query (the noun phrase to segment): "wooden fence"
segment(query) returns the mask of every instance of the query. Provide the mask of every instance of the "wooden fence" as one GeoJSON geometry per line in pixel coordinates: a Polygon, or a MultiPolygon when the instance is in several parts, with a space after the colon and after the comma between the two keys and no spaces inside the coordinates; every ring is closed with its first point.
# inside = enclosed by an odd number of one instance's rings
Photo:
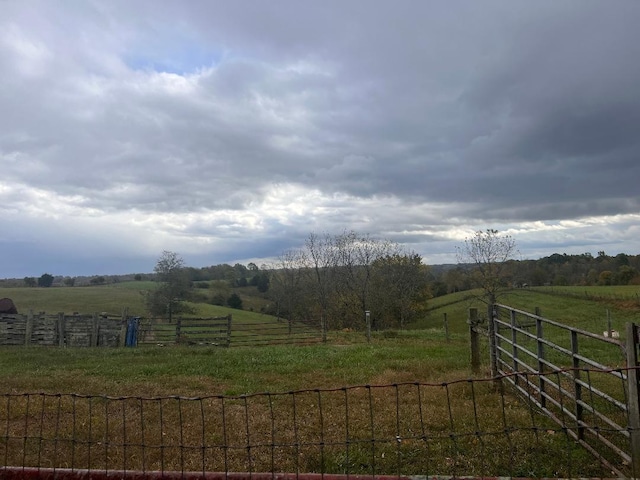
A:
{"type": "Polygon", "coordinates": [[[126,333],[126,317],[101,314],[47,314],[43,312],[35,313],[31,312],[25,315],[19,314],[0,314],[0,345],[19,345],[64,346],[75,347],[108,346],[112,347],[124,345],[126,333]]]}
{"type": "Polygon", "coordinates": [[[233,321],[232,315],[210,318],[177,318],[171,323],[167,319],[118,316],[102,314],[80,315],[32,313],[26,315],[14,314],[9,315],[5,314],[0,315],[0,345],[28,346],[33,345],[69,347],[109,347],[155,345],[194,345],[227,347],[232,346],[253,346],[279,344],[305,344],[321,342],[323,338],[319,326],[302,322],[281,321],[265,316],[264,321],[242,322],[233,321]]]}
{"type": "MultiPolygon", "coordinates": [[[[619,476],[630,476],[636,478],[640,476],[640,404],[638,394],[638,326],[628,323],[625,341],[562,324],[535,314],[498,304],[489,307],[487,330],[492,378],[501,378],[500,384],[507,383],[556,423],[565,427],[566,433],[619,476]]],[[[477,334],[480,329],[474,312],[469,312],[472,337],[472,364],[477,363],[477,334]]]]}
{"type": "Polygon", "coordinates": [[[302,344],[317,343],[322,341],[321,330],[318,325],[302,322],[279,321],[270,317],[265,317],[262,322],[233,320],[231,315],[221,317],[209,318],[178,318],[171,324],[165,319],[140,319],[138,329],[137,344],[144,345],[171,345],[176,344],[185,345],[220,346],[224,347],[237,346],[253,346],[283,344],[302,344]]]}

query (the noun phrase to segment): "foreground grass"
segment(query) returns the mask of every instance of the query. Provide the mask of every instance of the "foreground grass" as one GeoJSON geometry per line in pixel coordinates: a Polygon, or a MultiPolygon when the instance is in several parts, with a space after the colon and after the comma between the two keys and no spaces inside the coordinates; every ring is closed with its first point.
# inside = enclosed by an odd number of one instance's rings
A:
{"type": "Polygon", "coordinates": [[[504,396],[488,382],[448,382],[469,377],[467,337],[453,334],[448,342],[440,330],[426,330],[376,334],[369,345],[359,333],[334,333],[325,345],[225,349],[185,347],[118,349],[0,348],[0,393],[19,394],[0,404],[0,419],[13,440],[8,442],[5,457],[8,464],[108,469],[130,468],[225,471],[301,471],[333,473],[418,474],[545,476],[602,476],[599,463],[514,396],[504,396]],[[56,395],[61,392],[131,398],[111,399],[56,395]],[[54,395],[24,396],[23,392],[46,392],[54,395]]]}

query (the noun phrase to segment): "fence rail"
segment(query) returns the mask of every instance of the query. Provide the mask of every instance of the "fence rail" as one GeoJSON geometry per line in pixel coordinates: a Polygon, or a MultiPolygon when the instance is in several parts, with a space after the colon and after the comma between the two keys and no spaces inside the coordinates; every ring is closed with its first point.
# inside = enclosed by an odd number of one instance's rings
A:
{"type": "Polygon", "coordinates": [[[624,475],[632,471],[639,472],[638,453],[635,449],[637,432],[630,428],[632,415],[638,415],[637,395],[634,403],[630,390],[636,377],[637,358],[629,364],[630,369],[611,368],[611,364],[624,365],[626,350],[631,348],[635,356],[635,334],[631,334],[631,346],[626,348],[620,341],[556,322],[537,315],[503,305],[494,305],[489,328],[492,369],[496,375],[506,375],[505,380],[557,424],[566,426],[568,434],[617,475],[624,475]]]}
{"type": "MultiPolygon", "coordinates": [[[[592,459],[586,459],[567,432],[576,429],[575,421],[565,417],[566,423],[556,425],[532,405],[522,404],[505,389],[494,389],[495,378],[437,383],[409,383],[359,386],[234,396],[172,397],[147,398],[49,394],[5,394],[0,397],[0,476],[8,477],[17,471],[78,472],[88,476],[122,474],[136,478],[199,475],[205,477],[212,472],[247,472],[251,474],[290,472],[291,476],[309,472],[325,475],[420,475],[542,477],[609,477],[611,472],[592,459]]],[[[535,383],[543,377],[529,376],[535,383]]]]}
{"type": "Polygon", "coordinates": [[[0,345],[27,346],[35,345],[69,347],[111,347],[147,345],[200,345],[228,347],[233,346],[253,346],[279,344],[308,344],[323,341],[320,326],[307,322],[298,322],[279,320],[265,315],[263,322],[233,321],[232,315],[210,318],[175,318],[171,324],[167,319],[118,316],[102,314],[48,314],[41,312],[37,314],[30,313],[26,315],[10,314],[0,314],[0,345]]]}
{"type": "Polygon", "coordinates": [[[63,313],[51,314],[30,312],[26,315],[16,314],[0,314],[0,345],[6,345],[77,346],[120,346],[124,345],[126,333],[126,315],[118,316],[103,314],[67,314],[63,313]]]}

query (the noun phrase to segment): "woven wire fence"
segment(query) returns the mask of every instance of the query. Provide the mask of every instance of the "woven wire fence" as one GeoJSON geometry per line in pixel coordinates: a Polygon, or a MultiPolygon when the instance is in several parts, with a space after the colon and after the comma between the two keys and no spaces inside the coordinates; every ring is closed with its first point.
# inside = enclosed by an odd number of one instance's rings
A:
{"type": "Polygon", "coordinates": [[[412,475],[543,477],[612,477],[611,472],[567,434],[578,425],[551,423],[535,406],[516,396],[502,379],[476,379],[439,383],[404,383],[231,396],[207,396],[192,398],[173,396],[156,398],[93,396],[70,394],[5,394],[0,397],[0,478],[62,477],[95,478],[130,475],[134,478],[164,477],[169,478],[214,478],[211,472],[223,472],[225,479],[244,471],[258,478],[266,472],[275,478],[277,471],[296,476],[309,472],[323,476],[337,474],[398,477],[412,475]]]}

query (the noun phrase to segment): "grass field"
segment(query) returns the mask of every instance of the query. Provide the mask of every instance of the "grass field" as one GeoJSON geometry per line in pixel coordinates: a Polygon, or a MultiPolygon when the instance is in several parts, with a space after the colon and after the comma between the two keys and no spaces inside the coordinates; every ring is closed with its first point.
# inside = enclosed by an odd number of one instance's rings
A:
{"type": "MultiPolygon", "coordinates": [[[[392,386],[405,382],[431,382],[437,384],[470,377],[467,316],[469,307],[477,307],[482,315],[486,307],[468,291],[430,300],[430,311],[409,330],[398,332],[375,332],[369,345],[362,332],[330,332],[327,344],[306,346],[268,346],[257,348],[180,347],[117,349],[0,347],[0,393],[20,394],[25,392],[68,393],[91,395],[162,397],[179,395],[189,397],[224,395],[232,397],[260,392],[288,392],[318,389],[336,389],[338,397],[345,386],[385,386],[374,400],[355,396],[349,412],[355,425],[367,426],[373,416],[371,402],[398,408],[398,389],[392,386]],[[447,342],[443,325],[444,313],[447,314],[450,335],[447,342]]],[[[454,455],[460,455],[460,449],[471,453],[462,459],[462,473],[502,474],[510,472],[536,476],[570,474],[603,475],[594,459],[565,441],[563,435],[535,435],[535,439],[513,432],[505,445],[498,435],[488,443],[472,435],[456,444],[454,455]],[[540,443],[535,457],[526,456],[532,441],[540,443]],[[485,457],[472,455],[477,448],[485,457]],[[512,453],[502,458],[505,447],[512,453]]],[[[142,281],[109,286],[41,289],[13,288],[0,293],[15,300],[19,309],[30,308],[36,310],[120,313],[125,306],[133,314],[143,310],[141,290],[151,287],[142,281]]],[[[579,298],[533,288],[513,291],[500,302],[530,311],[541,307],[543,316],[599,333],[606,328],[606,312],[609,308],[614,328],[623,330],[624,322],[638,320],[638,308],[627,303],[579,298]]],[[[463,429],[484,428],[498,431],[505,412],[504,399],[489,388],[482,387],[470,405],[468,385],[444,399],[440,393],[423,399],[435,409],[433,414],[431,428],[445,432],[450,414],[463,429]],[[483,425],[475,425],[480,411],[483,425]],[[448,414],[446,401],[452,401],[448,414]]],[[[258,323],[265,319],[263,314],[195,303],[198,316],[221,316],[232,312],[235,318],[258,323]]],[[[414,460],[416,471],[448,472],[450,467],[446,449],[437,454],[439,460],[426,466],[414,460]]],[[[507,413],[524,422],[531,414],[521,403],[509,399],[507,413]]],[[[339,451],[334,459],[327,454],[326,471],[343,472],[345,459],[339,451]]],[[[326,421],[339,423],[345,409],[337,402],[326,414],[326,421]]],[[[487,347],[481,358],[486,363],[477,377],[487,377],[487,347]]],[[[392,412],[378,414],[381,425],[392,420],[392,412]]],[[[407,442],[407,459],[421,450],[407,442]]],[[[397,456],[397,451],[388,446],[377,451],[397,456]]],[[[360,465],[354,464],[351,472],[368,472],[360,465]]],[[[289,419],[282,418],[283,425],[271,427],[285,430],[289,419]]],[[[295,416],[306,414],[301,404],[295,416]]],[[[315,415],[309,398],[309,415],[315,415]]],[[[319,468],[311,462],[305,468],[319,468]]],[[[246,468],[240,463],[234,469],[246,468]]],[[[406,403],[413,394],[407,393],[406,403]]],[[[357,458],[355,446],[352,455],[357,458]]]]}
{"type": "MultiPolygon", "coordinates": [[[[607,310],[614,329],[623,333],[625,322],[640,322],[640,303],[632,300],[633,292],[638,290],[638,286],[617,286],[615,287],[589,287],[589,298],[584,297],[585,287],[556,287],[552,290],[548,287],[540,287],[512,290],[499,299],[499,303],[533,313],[536,307],[540,308],[542,316],[564,324],[600,334],[608,327],[607,310]]],[[[463,319],[467,319],[469,308],[477,308],[480,315],[486,317],[486,305],[478,299],[479,291],[460,292],[432,299],[429,303],[429,310],[426,316],[413,324],[411,328],[443,328],[444,313],[446,313],[451,331],[463,334],[469,329],[463,319]]]]}

